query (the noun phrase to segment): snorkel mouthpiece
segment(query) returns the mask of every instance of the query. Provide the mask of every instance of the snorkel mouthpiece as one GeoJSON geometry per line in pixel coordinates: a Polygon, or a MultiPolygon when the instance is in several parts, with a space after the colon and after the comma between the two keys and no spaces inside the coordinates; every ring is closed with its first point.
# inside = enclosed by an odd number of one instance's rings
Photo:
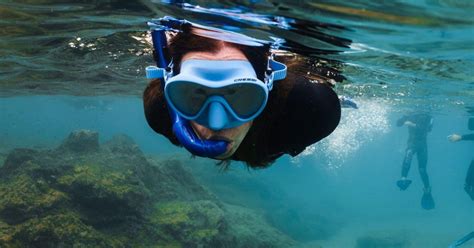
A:
{"type": "Polygon", "coordinates": [[[178,116],[177,112],[169,112],[172,116],[173,126],[172,124],[174,134],[178,140],[188,151],[197,156],[213,158],[225,153],[227,149],[228,142],[220,140],[202,140],[195,134],[193,130],[190,126],[188,121],[178,116]]]}

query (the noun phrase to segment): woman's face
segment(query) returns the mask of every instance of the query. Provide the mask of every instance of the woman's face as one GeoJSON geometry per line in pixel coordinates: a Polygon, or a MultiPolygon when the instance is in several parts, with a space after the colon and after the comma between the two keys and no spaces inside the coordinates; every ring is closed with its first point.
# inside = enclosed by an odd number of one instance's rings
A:
{"type": "MultiPolygon", "coordinates": [[[[191,125],[199,137],[206,140],[212,139],[219,140],[225,140],[229,142],[227,149],[225,153],[214,158],[219,159],[226,159],[232,156],[235,152],[245,137],[253,122],[248,122],[236,127],[232,128],[215,131],[208,128],[199,124],[194,121],[191,121],[191,125]]],[[[244,60],[248,61],[244,54],[236,48],[228,46],[223,45],[213,53],[207,52],[190,52],[184,55],[182,61],[183,62],[190,59],[213,60],[244,60]]]]}

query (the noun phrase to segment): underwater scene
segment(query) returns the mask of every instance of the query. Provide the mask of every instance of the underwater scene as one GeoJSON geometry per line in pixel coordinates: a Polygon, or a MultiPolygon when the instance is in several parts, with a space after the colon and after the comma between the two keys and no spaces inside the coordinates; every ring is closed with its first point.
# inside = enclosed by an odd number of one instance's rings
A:
{"type": "MultiPolygon", "coordinates": [[[[84,0],[0,0],[0,247],[250,247],[355,248],[474,247],[474,1],[465,0],[329,1],[249,0],[244,1],[84,0]],[[270,43],[277,57],[287,57],[299,63],[292,70],[316,84],[321,81],[328,82],[342,101],[340,122],[332,133],[298,153],[285,153],[263,168],[253,168],[241,161],[222,161],[194,155],[151,128],[144,113],[143,93],[150,80],[146,78],[146,66],[155,65],[153,47],[147,22],[166,15],[208,27],[225,30],[270,43]]],[[[312,117],[308,109],[294,109],[301,114],[293,120],[292,129],[299,129],[312,117]]],[[[268,134],[272,137],[284,136],[284,132],[268,134]]]]}

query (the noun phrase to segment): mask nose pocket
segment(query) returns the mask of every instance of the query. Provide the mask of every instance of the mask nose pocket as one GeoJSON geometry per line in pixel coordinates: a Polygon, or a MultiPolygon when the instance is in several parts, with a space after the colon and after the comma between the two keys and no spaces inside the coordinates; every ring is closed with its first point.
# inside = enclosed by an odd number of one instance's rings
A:
{"type": "Polygon", "coordinates": [[[209,128],[213,130],[219,130],[226,126],[228,119],[226,111],[224,107],[221,103],[217,102],[211,102],[208,108],[208,118],[209,128]]]}

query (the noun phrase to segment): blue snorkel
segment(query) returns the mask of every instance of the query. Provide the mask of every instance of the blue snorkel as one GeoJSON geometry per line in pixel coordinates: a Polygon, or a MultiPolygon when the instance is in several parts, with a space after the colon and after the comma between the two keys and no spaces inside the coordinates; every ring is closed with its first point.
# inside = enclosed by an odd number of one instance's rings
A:
{"type": "MultiPolygon", "coordinates": [[[[224,141],[208,140],[201,140],[195,133],[188,121],[179,116],[172,108],[168,108],[168,109],[172,123],[172,129],[179,142],[191,153],[198,156],[214,158],[226,152],[227,148],[228,142],[224,141]]],[[[151,29],[151,33],[153,45],[155,51],[154,56],[158,68],[154,68],[149,71],[147,67],[147,78],[161,78],[163,79],[171,73],[166,70],[169,69],[169,62],[166,55],[167,47],[167,41],[165,31],[170,29],[170,27],[158,25],[154,23],[148,23],[151,29]]],[[[178,20],[171,20],[177,23],[171,23],[174,24],[183,24],[178,20]]],[[[164,79],[162,87],[164,88],[164,79]]]]}

